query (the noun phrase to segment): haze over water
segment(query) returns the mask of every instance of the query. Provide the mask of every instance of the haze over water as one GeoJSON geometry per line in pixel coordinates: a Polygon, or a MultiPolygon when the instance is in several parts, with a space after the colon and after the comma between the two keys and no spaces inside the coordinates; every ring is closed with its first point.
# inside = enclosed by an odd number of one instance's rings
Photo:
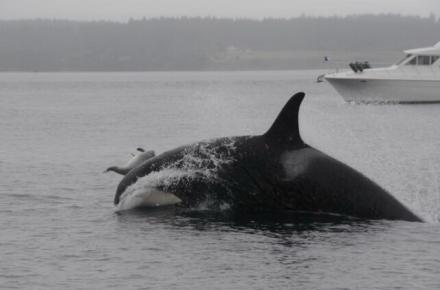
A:
{"type": "Polygon", "coordinates": [[[47,18],[60,18],[80,20],[110,20],[125,21],[131,17],[180,17],[184,16],[199,17],[207,17],[260,18],[284,18],[295,17],[303,14],[315,16],[327,16],[368,13],[372,14],[387,13],[426,16],[430,13],[440,13],[440,6],[436,0],[401,1],[397,0],[341,0],[334,2],[323,0],[298,0],[294,1],[284,0],[261,1],[257,2],[250,0],[213,0],[209,1],[199,0],[187,0],[183,3],[177,0],[148,1],[130,0],[123,1],[111,0],[89,0],[86,5],[78,5],[77,1],[71,0],[47,0],[37,3],[32,0],[1,0],[0,5],[0,19],[47,18]]]}
{"type": "Polygon", "coordinates": [[[327,85],[313,82],[322,71],[268,71],[264,72],[168,72],[144,73],[0,73],[0,174],[0,285],[7,289],[206,289],[435,289],[440,287],[439,273],[440,153],[440,105],[348,105],[327,85]],[[424,219],[427,223],[411,223],[395,221],[365,221],[340,217],[303,216],[287,214],[246,217],[207,212],[176,212],[172,209],[116,212],[111,201],[121,176],[101,173],[110,165],[124,163],[138,146],[159,152],[198,140],[224,136],[258,134],[265,132],[289,97],[299,90],[307,93],[300,115],[301,134],[308,144],[352,166],[377,182],[424,219]]]}

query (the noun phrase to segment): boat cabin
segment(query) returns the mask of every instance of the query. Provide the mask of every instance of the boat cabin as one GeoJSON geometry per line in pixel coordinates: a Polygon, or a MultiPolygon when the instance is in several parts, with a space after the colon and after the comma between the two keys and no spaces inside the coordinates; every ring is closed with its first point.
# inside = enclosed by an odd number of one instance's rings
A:
{"type": "Polygon", "coordinates": [[[407,50],[405,51],[406,55],[403,59],[395,64],[398,66],[404,65],[407,66],[423,66],[440,65],[440,42],[435,45],[436,46],[431,47],[415,49],[407,50]]]}

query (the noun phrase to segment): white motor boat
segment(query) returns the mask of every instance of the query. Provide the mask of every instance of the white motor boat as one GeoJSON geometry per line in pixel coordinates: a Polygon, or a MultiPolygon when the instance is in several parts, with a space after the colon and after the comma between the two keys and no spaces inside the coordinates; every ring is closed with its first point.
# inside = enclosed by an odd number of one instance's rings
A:
{"type": "Polygon", "coordinates": [[[366,63],[360,63],[358,62],[350,64],[351,70],[344,71],[326,74],[324,77],[346,101],[359,103],[382,102],[414,103],[423,102],[440,102],[440,42],[434,46],[430,47],[407,50],[405,58],[392,66],[380,68],[372,68],[366,63]]]}

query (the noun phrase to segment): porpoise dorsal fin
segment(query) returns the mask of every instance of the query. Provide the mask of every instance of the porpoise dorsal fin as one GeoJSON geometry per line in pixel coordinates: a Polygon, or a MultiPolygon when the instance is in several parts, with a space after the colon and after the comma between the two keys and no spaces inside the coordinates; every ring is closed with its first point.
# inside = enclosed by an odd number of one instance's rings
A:
{"type": "Polygon", "coordinates": [[[283,108],[274,122],[268,131],[263,135],[269,142],[278,144],[279,145],[289,146],[298,144],[302,145],[303,143],[300,135],[299,128],[298,118],[299,110],[301,104],[305,96],[304,92],[299,92],[292,96],[283,108]]]}

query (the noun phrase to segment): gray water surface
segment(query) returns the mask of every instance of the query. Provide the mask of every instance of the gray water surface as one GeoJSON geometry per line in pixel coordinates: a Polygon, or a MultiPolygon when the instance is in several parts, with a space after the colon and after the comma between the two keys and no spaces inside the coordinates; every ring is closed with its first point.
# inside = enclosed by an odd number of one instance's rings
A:
{"type": "Polygon", "coordinates": [[[0,73],[0,288],[9,289],[360,289],[440,289],[440,184],[440,104],[420,105],[347,105],[328,85],[313,82],[320,71],[292,71],[288,72],[170,72],[148,73],[0,73]],[[116,212],[112,202],[120,176],[101,172],[110,165],[124,163],[138,146],[160,152],[195,141],[223,136],[261,134],[267,130],[286,101],[298,90],[307,93],[300,115],[301,134],[307,143],[359,170],[377,182],[426,221],[422,223],[356,220],[351,218],[285,214],[279,215],[233,216],[223,213],[180,211],[171,208],[116,212]]]}

